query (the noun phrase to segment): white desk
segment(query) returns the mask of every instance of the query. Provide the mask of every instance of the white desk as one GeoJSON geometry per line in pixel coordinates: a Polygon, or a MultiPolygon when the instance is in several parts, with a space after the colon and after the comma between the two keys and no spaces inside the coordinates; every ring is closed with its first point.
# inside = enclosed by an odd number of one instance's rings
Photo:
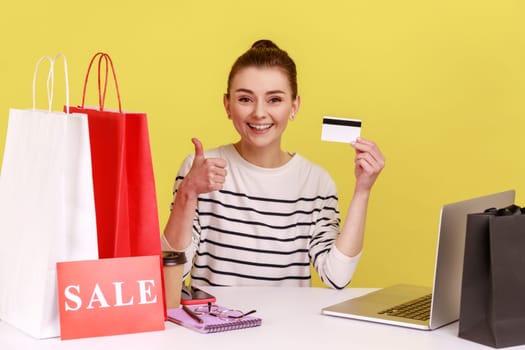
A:
{"type": "MultiPolygon", "coordinates": [[[[232,288],[216,288],[207,287],[206,289],[216,296],[219,304],[243,310],[257,309],[257,315],[263,319],[263,326],[215,334],[201,334],[168,322],[164,331],[142,333],[61,341],[59,338],[40,340],[33,339],[4,322],[0,322],[0,350],[23,349],[37,350],[42,349],[108,350],[123,349],[127,350],[140,349],[165,350],[190,349],[240,349],[245,350],[294,348],[299,350],[348,348],[353,349],[394,349],[413,350],[474,349],[491,349],[488,347],[456,337],[458,322],[433,331],[423,331],[327,316],[320,314],[321,308],[365,293],[372,290],[351,288],[339,291],[321,288],[254,288],[250,287],[232,288]]],[[[525,345],[511,349],[525,349],[525,345]]]]}

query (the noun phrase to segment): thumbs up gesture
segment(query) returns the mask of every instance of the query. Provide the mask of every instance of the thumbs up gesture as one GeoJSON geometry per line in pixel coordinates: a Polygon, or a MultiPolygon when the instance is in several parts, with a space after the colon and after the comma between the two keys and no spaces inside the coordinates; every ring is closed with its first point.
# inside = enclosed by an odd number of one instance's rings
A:
{"type": "Polygon", "coordinates": [[[186,190],[190,190],[196,195],[210,192],[222,189],[227,173],[226,169],[227,161],[221,158],[206,158],[204,154],[202,143],[196,138],[191,138],[195,148],[195,156],[190,170],[184,180],[186,190]]]}

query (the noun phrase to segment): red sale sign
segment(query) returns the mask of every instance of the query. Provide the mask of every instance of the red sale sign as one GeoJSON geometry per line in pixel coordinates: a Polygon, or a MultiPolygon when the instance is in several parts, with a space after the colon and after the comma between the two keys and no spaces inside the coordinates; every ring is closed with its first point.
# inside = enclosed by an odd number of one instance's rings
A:
{"type": "Polygon", "coordinates": [[[140,257],[117,258],[83,261],[61,262],[57,264],[58,292],[60,323],[60,339],[69,339],[130,333],[159,330],[164,330],[164,316],[163,291],[160,267],[160,256],[144,256],[140,257]]]}

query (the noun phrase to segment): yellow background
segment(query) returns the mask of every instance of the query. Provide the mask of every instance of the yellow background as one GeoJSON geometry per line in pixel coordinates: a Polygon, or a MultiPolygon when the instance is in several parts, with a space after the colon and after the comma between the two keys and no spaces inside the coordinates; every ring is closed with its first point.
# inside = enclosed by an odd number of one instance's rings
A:
{"type": "MultiPolygon", "coordinates": [[[[97,51],[107,51],[115,61],[124,109],[148,112],[161,226],[166,222],[174,177],[183,157],[194,150],[189,138],[197,135],[207,148],[234,141],[237,137],[223,110],[222,99],[229,69],[235,58],[259,38],[271,38],[294,58],[298,67],[302,106],[296,121],[290,124],[284,139],[284,148],[303,155],[326,168],[339,186],[342,212],[346,212],[353,188],[353,150],[345,144],[320,142],[322,115],[331,115],[363,119],[362,135],[377,142],[386,155],[387,165],[374,190],[370,205],[364,254],[351,286],[379,287],[400,281],[431,284],[439,211],[442,204],[512,188],[517,189],[517,203],[522,205],[525,169],[523,135],[525,122],[525,2],[518,0],[453,0],[431,1],[409,0],[328,0],[320,2],[276,0],[259,1],[134,1],[91,0],[5,1],[0,3],[0,151],[3,155],[9,108],[31,108],[31,77],[39,56],[63,52],[68,59],[72,105],[80,104],[83,79],[89,59],[97,51]]],[[[54,109],[59,109],[65,103],[62,80],[57,80],[54,109]]],[[[44,82],[40,79],[38,107],[45,108],[44,82]]],[[[88,90],[88,105],[96,104],[95,90],[88,90]]],[[[27,216],[36,209],[27,198],[27,216]]],[[[109,95],[108,106],[116,107],[114,95],[109,95]]]]}

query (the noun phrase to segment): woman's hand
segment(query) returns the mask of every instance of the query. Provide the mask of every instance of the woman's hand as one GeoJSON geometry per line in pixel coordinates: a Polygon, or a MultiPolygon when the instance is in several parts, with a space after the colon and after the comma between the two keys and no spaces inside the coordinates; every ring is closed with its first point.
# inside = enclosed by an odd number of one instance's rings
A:
{"type": "Polygon", "coordinates": [[[377,145],[371,141],[359,137],[352,145],[356,152],[355,159],[355,171],[356,181],[355,190],[356,192],[365,191],[370,191],[378,176],[382,170],[385,164],[385,160],[383,155],[377,145]]]}
{"type": "Polygon", "coordinates": [[[191,193],[195,197],[200,194],[222,189],[227,173],[226,168],[227,162],[221,158],[205,158],[202,143],[196,138],[192,138],[192,141],[195,147],[195,156],[190,170],[185,177],[181,184],[182,187],[184,187],[184,191],[187,195],[191,193]]]}

